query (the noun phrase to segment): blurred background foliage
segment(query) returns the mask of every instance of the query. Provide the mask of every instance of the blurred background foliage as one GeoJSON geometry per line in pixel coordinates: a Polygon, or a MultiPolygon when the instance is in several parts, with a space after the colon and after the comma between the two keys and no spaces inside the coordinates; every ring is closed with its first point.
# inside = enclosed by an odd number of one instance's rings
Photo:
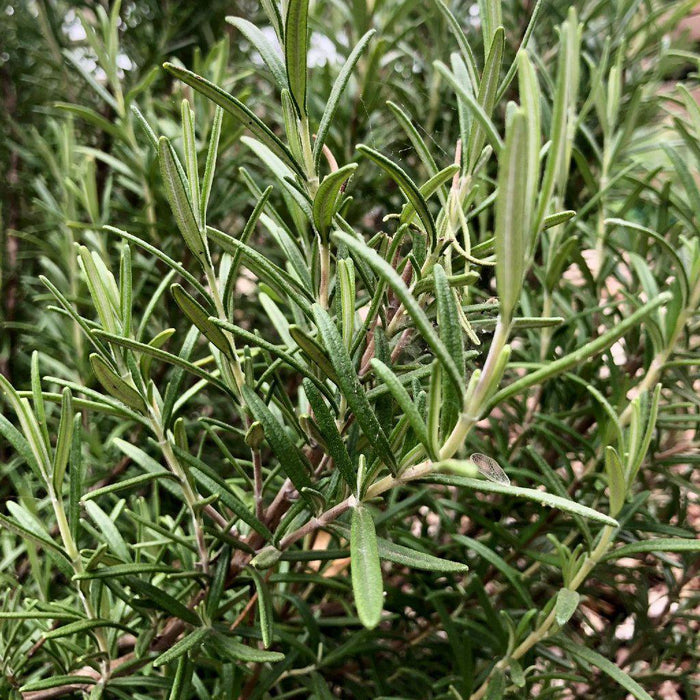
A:
{"type": "MultiPolygon", "coordinates": [[[[257,2],[209,0],[205,3],[139,0],[120,4],[47,0],[0,3],[0,148],[2,245],[0,371],[20,388],[29,386],[31,350],[40,350],[43,373],[95,388],[89,361],[90,345],[64,315],[45,312],[52,299],[38,278],[43,274],[83,313],[90,307],[88,291],[72,247],[83,242],[118,269],[121,242],[102,230],[106,223],[126,230],[192,267],[164,195],[157,160],[130,107],[137,105],[157,131],[179,141],[181,98],[194,100],[203,159],[215,109],[160,69],[165,59],[186,66],[246,101],[277,131],[282,127],[274,86],[257,53],[223,17],[236,14],[260,26],[268,24],[257,2]]],[[[562,208],[579,212],[562,236],[546,239],[521,298],[524,315],[563,315],[567,323],[548,332],[524,329],[512,353],[517,366],[562,356],[598,332],[611,299],[651,297],[665,287],[677,262],[698,241],[697,178],[699,124],[679,83],[695,96],[698,64],[693,36],[680,26],[695,3],[630,0],[575,2],[583,27],[580,87],[573,108],[578,115],[569,174],[557,194],[562,208]],[[633,229],[605,222],[622,218],[658,232],[668,245],[659,247],[633,229]],[[663,147],[671,146],[680,165],[663,147]]],[[[346,624],[348,591],[314,593],[307,602],[292,586],[280,608],[282,641],[325,651],[313,673],[268,669],[252,683],[234,669],[200,668],[194,678],[196,697],[229,698],[245,686],[248,697],[328,697],[468,697],[483,679],[484,667],[507,650],[523,612],[534,603],[542,608],[558,586],[557,550],[546,537],[567,543],[571,522],[531,506],[417,488],[410,496],[410,519],[405,501],[389,503],[386,515],[406,541],[440,542],[442,555],[471,564],[467,584],[439,590],[431,576],[398,571],[385,606],[397,613],[389,631],[362,631],[346,624]],[[315,617],[306,602],[323,609],[322,620],[315,617]]],[[[325,1],[312,5],[310,112],[319,114],[343,58],[370,26],[378,33],[335,117],[328,144],[340,164],[351,161],[358,143],[370,144],[400,162],[421,183],[429,177],[425,164],[386,101],[392,101],[411,118],[441,169],[452,162],[460,126],[456,99],[432,62],[449,62],[456,45],[443,14],[428,0],[325,1]]],[[[586,601],[570,624],[591,647],[629,671],[656,697],[697,698],[699,600],[696,555],[647,555],[641,560],[605,560],[582,591],[586,601]]],[[[478,428],[472,445],[497,456],[515,478],[546,484],[551,491],[602,493],[604,484],[581,473],[605,438],[597,429],[608,408],[584,384],[589,383],[617,409],[651,363],[654,346],[641,329],[595,362],[544,386],[533,403],[511,402],[478,428]],[[558,476],[541,462],[562,464],[558,476]]],[[[665,368],[663,406],[638,491],[621,517],[627,542],[651,536],[698,537],[698,374],[698,318],[692,315],[681,332],[679,362],[665,368]]],[[[208,220],[222,230],[239,231],[253,207],[246,172],[264,189],[273,179],[240,139],[242,128],[225,117],[208,220]]],[[[542,648],[525,684],[514,670],[508,684],[514,696],[623,698],[626,694],[608,677],[542,648]]],[[[134,319],[145,318],[148,338],[165,328],[189,328],[180,311],[163,297],[167,266],[134,248],[134,319]]],[[[374,167],[362,166],[356,174],[346,218],[358,231],[375,232],[388,212],[398,211],[400,192],[374,167]]],[[[573,3],[545,0],[529,45],[543,90],[545,134],[556,74],[558,31],[573,3]]],[[[131,439],[140,427],[101,416],[90,422],[88,465],[91,485],[107,483],[134,466],[111,443],[116,435],[131,439]]],[[[17,680],[47,664],[67,672],[73,670],[63,652],[37,652],[18,629],[5,645],[0,697],[7,697],[17,680]]],[[[21,585],[43,599],[41,569],[47,569],[3,538],[0,600],[11,609],[21,585]]],[[[511,65],[536,3],[529,0],[504,1],[505,65],[511,65]]],[[[0,499],[34,500],[7,446],[0,442],[0,499]]],[[[274,333],[250,283],[238,286],[237,322],[274,333]]],[[[479,7],[467,1],[450,4],[482,65],[479,7]]],[[[487,269],[473,299],[476,336],[486,341],[494,320],[485,304],[493,294],[487,269]]],[[[209,394],[189,405],[187,417],[227,415],[226,397],[209,394]]],[[[169,682],[154,681],[152,690],[122,688],[120,697],[161,697],[169,682]]],[[[474,220],[476,240],[484,240],[493,222],[487,205],[474,220]]],[[[280,250],[263,239],[257,241],[272,259],[281,260],[280,250]]],[[[507,114],[505,98],[497,106],[493,121],[501,127],[507,114]]],[[[246,454],[241,434],[228,445],[235,455],[246,454]]],[[[483,176],[493,182],[496,172],[491,164],[483,176]]],[[[514,81],[504,98],[518,94],[514,81]]]]}

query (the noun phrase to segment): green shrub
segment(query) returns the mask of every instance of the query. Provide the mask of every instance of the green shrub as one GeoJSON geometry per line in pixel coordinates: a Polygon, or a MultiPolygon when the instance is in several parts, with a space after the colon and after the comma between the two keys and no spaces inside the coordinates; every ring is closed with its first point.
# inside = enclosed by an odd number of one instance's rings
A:
{"type": "Polygon", "coordinates": [[[0,431],[6,443],[0,523],[0,656],[2,697],[178,698],[351,697],[365,698],[652,697],[669,681],[688,698],[697,693],[697,592],[690,587],[697,564],[698,379],[697,311],[700,304],[700,194],[695,177],[700,159],[700,111],[691,94],[692,77],[667,87],[698,62],[676,31],[691,2],[524,3],[463,3],[355,0],[351,3],[264,0],[264,16],[243,2],[226,39],[192,55],[193,73],[177,57],[164,66],[172,85],[152,62],[179,47],[132,42],[133,72],[119,73],[130,30],[120,23],[120,5],[82,17],[87,43],[104,75],[89,71],[76,53],[42,70],[84,81],[89,95],[69,90],[39,131],[19,130],[15,151],[36,174],[35,230],[20,239],[27,262],[21,323],[7,324],[13,334],[0,383],[5,395],[0,431]],[[662,613],[651,606],[659,594],[667,597],[662,613]]]}

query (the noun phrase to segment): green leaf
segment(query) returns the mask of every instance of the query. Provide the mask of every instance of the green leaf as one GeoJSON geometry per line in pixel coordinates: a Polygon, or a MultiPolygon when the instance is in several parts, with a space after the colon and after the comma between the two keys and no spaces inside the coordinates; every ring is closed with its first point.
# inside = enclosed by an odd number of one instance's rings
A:
{"type": "MultiPolygon", "coordinates": [[[[493,112],[496,100],[498,86],[505,43],[505,31],[502,25],[494,28],[491,41],[488,47],[488,51],[478,91],[477,100],[485,115],[490,118],[493,112]]],[[[482,150],[486,133],[484,128],[486,125],[480,121],[477,116],[477,120],[473,127],[468,146],[469,163],[472,170],[476,163],[482,150]]],[[[498,151],[497,146],[492,143],[494,150],[498,151]]],[[[496,5],[492,1],[490,5],[496,5]]]]}
{"type": "Polygon", "coordinates": [[[29,511],[28,509],[16,502],[7,500],[5,503],[7,509],[19,524],[28,531],[33,532],[37,538],[41,538],[46,541],[52,541],[51,536],[45,526],[40,521],[35,513],[29,511]]]}
{"type": "Polygon", "coordinates": [[[186,244],[200,264],[204,266],[208,264],[208,255],[204,238],[197,222],[195,214],[179,169],[176,164],[176,155],[167,137],[160,137],[159,142],[159,160],[161,168],[161,173],[165,187],[167,199],[180,231],[186,244]]]}
{"type": "Polygon", "coordinates": [[[70,389],[66,387],[63,391],[61,409],[61,414],[53,462],[53,472],[52,476],[54,489],[58,495],[62,492],[63,479],[68,462],[71,448],[74,420],[74,413],[72,405],[72,395],[70,389]]]}
{"type": "Polygon", "coordinates": [[[523,602],[524,605],[530,608],[534,605],[532,598],[526,586],[523,585],[523,578],[522,573],[510,565],[496,552],[490,547],[478,540],[462,535],[454,534],[452,538],[477,554],[482,559],[487,562],[502,574],[523,602]]]}
{"type": "Polygon", "coordinates": [[[70,675],[54,675],[47,679],[33,681],[23,685],[19,690],[23,693],[36,692],[56,688],[60,688],[64,686],[87,685],[94,685],[98,681],[92,676],[77,674],[70,675]]]}
{"type": "Polygon", "coordinates": [[[443,0],[436,0],[436,4],[447,21],[450,30],[455,37],[459,46],[462,58],[468,71],[469,77],[472,85],[478,84],[476,63],[474,55],[467,38],[462,29],[458,21],[447,5],[443,0]]]}
{"type": "Polygon", "coordinates": [[[485,56],[488,54],[497,32],[502,29],[502,19],[501,0],[479,0],[479,15],[481,23],[485,56]]]}
{"type": "MultiPolygon", "coordinates": [[[[436,264],[433,269],[434,287],[437,304],[437,316],[439,336],[456,365],[463,379],[465,368],[463,331],[459,319],[459,312],[455,295],[450,286],[446,273],[440,264],[436,264]]],[[[456,422],[462,406],[462,397],[455,389],[447,376],[442,388],[443,397],[442,416],[441,426],[443,434],[447,434],[452,428],[456,422]]]]}
{"type": "Polygon", "coordinates": [[[0,611],[0,620],[22,620],[43,619],[59,621],[66,620],[74,620],[80,617],[78,614],[73,614],[61,612],[45,612],[32,609],[27,611],[0,611]]]}
{"type": "MultiPolygon", "coordinates": [[[[455,164],[451,164],[434,175],[418,189],[425,200],[429,199],[436,191],[442,196],[441,187],[449,181],[453,179],[454,175],[459,172],[459,165],[455,164]]],[[[400,219],[401,224],[407,224],[411,223],[416,213],[412,204],[408,201],[404,206],[400,219]]]]}
{"type": "Polygon", "coordinates": [[[521,104],[527,119],[526,138],[526,148],[527,156],[523,165],[526,172],[525,199],[525,216],[521,223],[526,239],[526,245],[529,257],[535,244],[536,238],[539,231],[531,226],[538,195],[540,170],[541,128],[540,101],[541,97],[539,85],[533,66],[526,51],[520,51],[517,57],[519,80],[519,89],[521,104]]]}
{"type": "Polygon", "coordinates": [[[43,478],[35,457],[26,438],[17,429],[4,415],[0,414],[0,433],[39,478],[43,478]]]}
{"type": "Polygon", "coordinates": [[[255,25],[247,20],[240,17],[226,16],[226,22],[237,28],[246,38],[249,42],[258,52],[272,74],[280,90],[287,88],[287,77],[285,67],[278,50],[268,39],[266,35],[255,25]]]}
{"type": "Polygon", "coordinates": [[[200,209],[202,222],[205,223],[208,204],[214,177],[215,168],[223,118],[223,109],[217,105],[211,128],[204,174],[201,191],[200,209]]]}
{"type": "Polygon", "coordinates": [[[129,407],[141,413],[146,413],[146,405],[144,400],[138,392],[115,372],[106,362],[101,356],[94,353],[90,355],[90,361],[95,375],[100,383],[108,393],[129,407]]]}
{"type": "Polygon", "coordinates": [[[207,637],[213,634],[211,628],[199,628],[194,630],[170,647],[153,661],[153,666],[157,667],[165,665],[198,648],[207,637]]]}
{"type": "Polygon", "coordinates": [[[378,359],[372,358],[371,364],[377,376],[388,389],[398,404],[403,414],[407,419],[420,443],[424,446],[431,458],[436,458],[429,439],[427,426],[416,405],[399,379],[391,369],[378,359]]]}
{"type": "MultiPolygon", "coordinates": [[[[376,537],[379,558],[384,560],[414,569],[443,573],[465,573],[469,568],[466,564],[448,560],[395,543],[383,538],[376,537]]],[[[332,527],[347,539],[350,539],[351,533],[350,529],[344,526],[336,524],[332,527]]]]}
{"type": "Polygon", "coordinates": [[[280,42],[283,41],[284,35],[284,28],[279,6],[278,0],[261,0],[260,3],[264,11],[280,42]]]}
{"type": "Polygon", "coordinates": [[[350,163],[331,173],[322,180],[313,202],[313,218],[314,224],[321,238],[322,242],[327,243],[329,229],[331,228],[341,190],[357,168],[357,163],[350,163]]]}
{"type": "Polygon", "coordinates": [[[178,600],[169,594],[162,590],[162,586],[155,586],[134,576],[128,576],[126,579],[130,588],[138,594],[140,598],[134,600],[134,606],[152,608],[156,608],[165,612],[191,625],[196,626],[201,625],[201,621],[195,612],[191,610],[178,600]]]}
{"type": "Polygon", "coordinates": [[[566,210],[564,211],[558,212],[545,217],[542,223],[542,229],[545,230],[557,226],[570,220],[576,216],[576,212],[572,210],[566,210]]]}
{"type": "Polygon", "coordinates": [[[400,106],[391,101],[387,101],[387,105],[392,112],[410,140],[431,178],[437,174],[438,170],[437,166],[424,140],[421,136],[408,115],[402,110],[400,106]]]}
{"type": "Polygon", "coordinates": [[[175,454],[195,472],[193,476],[200,485],[212,494],[218,495],[221,501],[244,522],[266,539],[272,539],[272,533],[247,507],[216,469],[177,446],[173,447],[175,454]]]}
{"type": "Polygon", "coordinates": [[[371,514],[367,508],[361,504],[357,504],[352,511],[350,544],[351,550],[351,574],[354,598],[360,620],[363,625],[370,630],[376,627],[380,620],[383,607],[383,583],[375,527],[371,514]]]}
{"type": "Polygon", "coordinates": [[[258,598],[258,604],[257,604],[260,628],[264,648],[267,649],[272,642],[273,631],[272,598],[264,579],[257,569],[252,566],[248,566],[246,570],[254,582],[258,598]]]}
{"type": "Polygon", "coordinates": [[[609,552],[605,555],[604,560],[615,560],[635,554],[643,553],[672,552],[682,553],[689,552],[700,552],[700,539],[664,538],[645,540],[628,544],[609,552]]]}
{"type": "Polygon", "coordinates": [[[440,426],[443,406],[442,387],[442,373],[440,363],[433,361],[432,366],[431,378],[429,385],[427,411],[427,424],[428,436],[431,446],[429,452],[431,455],[439,454],[441,448],[440,433],[440,426]]]}
{"type": "Polygon", "coordinates": [[[557,624],[562,627],[568,622],[578,607],[580,596],[577,592],[567,588],[563,588],[558,591],[555,606],[555,613],[557,624]]]}
{"type": "Polygon", "coordinates": [[[91,253],[86,247],[81,245],[78,249],[79,255],[79,262],[83,270],[93,302],[101,323],[105,329],[111,332],[117,332],[116,313],[118,307],[117,298],[110,298],[110,287],[108,279],[109,273],[102,275],[106,270],[104,263],[96,253],[91,253]],[[98,270],[98,260],[102,269],[98,270]]]}
{"type": "Polygon", "coordinates": [[[624,504],[626,493],[626,485],[623,467],[617,452],[612,446],[605,447],[605,469],[608,481],[609,496],[610,504],[610,515],[614,517],[618,514],[624,504]]]}
{"type": "Polygon", "coordinates": [[[585,344],[576,350],[515,381],[494,395],[490,400],[487,406],[486,412],[490,411],[493,407],[524,390],[532,386],[539,384],[556,375],[567,371],[578,364],[591,358],[609,347],[629,330],[637,326],[642,319],[670,300],[671,296],[670,292],[662,292],[657,298],[648,302],[629,315],[597,338],[585,344]]]}
{"type": "MultiPolygon", "coordinates": [[[[472,134],[478,134],[478,138],[473,139],[475,143],[479,141],[483,144],[483,140],[487,139],[497,155],[503,147],[503,143],[497,130],[489,116],[473,95],[465,89],[446,65],[439,61],[434,63],[435,68],[447,81],[455,91],[458,97],[464,104],[474,117],[475,123],[472,129],[472,134]]],[[[475,162],[471,167],[477,163],[480,152],[475,155],[475,162]]]]}
{"type": "Polygon", "coordinates": [[[329,454],[333,460],[334,465],[338,469],[350,488],[354,490],[356,482],[356,472],[344,442],[338,430],[335,420],[317,388],[309,379],[305,379],[303,383],[304,391],[314,412],[314,416],[325,442],[329,454]]]}
{"type": "Polygon", "coordinates": [[[402,168],[381,153],[363,144],[357,145],[357,150],[364,154],[383,169],[398,185],[405,196],[415,209],[425,228],[428,235],[429,245],[432,250],[436,241],[435,223],[426,202],[418,187],[402,168]]]}
{"type": "Polygon", "coordinates": [[[488,682],[487,693],[486,691],[485,700],[503,700],[505,697],[506,685],[505,673],[500,669],[496,669],[488,682]]]}
{"type": "Polygon", "coordinates": [[[120,314],[124,335],[131,335],[133,298],[133,277],[131,247],[125,241],[122,245],[120,260],[119,285],[120,297],[120,314]]]}
{"type": "Polygon", "coordinates": [[[539,502],[542,506],[554,508],[609,525],[618,527],[617,521],[607,515],[594,510],[577,502],[551,494],[545,491],[508,485],[466,477],[441,474],[434,474],[424,477],[423,481],[448,485],[461,486],[478,491],[483,491],[508,495],[518,498],[523,498],[539,502]]]}
{"type": "Polygon", "coordinates": [[[366,396],[347,350],[339,333],[333,321],[325,310],[318,304],[314,304],[312,308],[315,321],[337,376],[339,387],[363,432],[370,444],[382,460],[392,471],[396,469],[396,460],[391,446],[366,396]]]}
{"type": "Polygon", "coordinates": [[[221,231],[207,226],[207,235],[219,244],[227,252],[235,256],[238,251],[249,267],[262,281],[268,283],[280,297],[289,296],[302,310],[307,311],[309,307],[309,302],[313,300],[312,294],[291,275],[270,261],[263,255],[246,244],[221,231]]]}
{"type": "Polygon", "coordinates": [[[153,573],[166,573],[171,574],[182,573],[181,569],[177,569],[161,564],[132,563],[134,564],[121,564],[99,568],[91,571],[75,574],[72,580],[79,581],[83,580],[100,579],[117,578],[131,575],[153,573]]]}
{"type": "Polygon", "coordinates": [[[206,608],[206,612],[209,617],[215,617],[220,604],[222,596],[226,588],[226,580],[229,574],[233,549],[229,546],[224,546],[218,556],[211,584],[207,593],[206,608]]]}
{"type": "MultiPolygon", "coordinates": [[[[220,380],[211,373],[188,361],[178,356],[151,345],[101,331],[94,331],[98,336],[120,347],[124,347],[185,370],[217,387],[227,394],[231,393],[230,389],[220,380]]],[[[126,404],[138,411],[137,405],[126,404]]],[[[113,395],[126,403],[119,395],[113,395]]],[[[125,382],[121,380],[123,384],[130,388],[125,382]]],[[[98,356],[92,354],[91,359],[98,356]]],[[[113,375],[120,379],[113,371],[113,375]]],[[[104,386],[109,391],[110,387],[104,386]]],[[[102,382],[98,374],[98,378],[102,382]]]]}
{"type": "Polygon", "coordinates": [[[312,381],[319,390],[330,400],[334,408],[337,412],[337,408],[331,392],[326,385],[313,374],[308,367],[300,362],[292,355],[266,340],[234,324],[211,317],[209,318],[212,323],[225,329],[249,343],[254,347],[259,347],[286,363],[293,369],[312,381]]]}
{"type": "Polygon", "coordinates": [[[107,352],[103,345],[91,334],[91,327],[85,319],[77,313],[74,307],[62,293],[43,275],[39,275],[39,280],[48,290],[68,316],[79,326],[83,333],[95,350],[106,356],[107,352]]]}
{"type": "Polygon", "coordinates": [[[314,161],[316,170],[319,170],[323,148],[331,125],[334,119],[341,97],[350,78],[356,64],[369,41],[376,31],[372,29],[363,35],[351,53],[343,66],[334,83],[317,130],[317,135],[313,151],[314,161]]]}
{"type": "Polygon", "coordinates": [[[81,414],[77,414],[74,418],[74,425],[69,460],[70,467],[69,472],[69,490],[67,514],[71,534],[74,540],[77,540],[80,521],[80,498],[83,493],[84,471],[85,466],[82,457],[81,446],[82,448],[82,435],[81,414]]]}
{"type": "Polygon", "coordinates": [[[190,696],[192,675],[194,671],[194,666],[186,654],[180,657],[180,658],[175,676],[168,696],[168,700],[187,700],[190,696]]]}
{"type": "Polygon", "coordinates": [[[661,383],[657,383],[652,396],[650,409],[646,418],[647,422],[647,426],[641,441],[634,455],[633,459],[631,455],[627,458],[629,463],[626,479],[628,485],[632,483],[636,477],[646,456],[655,433],[662,387],[661,383]]]}
{"type": "Polygon", "coordinates": [[[381,538],[377,538],[379,557],[390,562],[415,569],[445,573],[465,573],[469,567],[465,564],[444,559],[397,544],[381,538]]]}
{"type": "Polygon", "coordinates": [[[156,480],[163,479],[178,481],[178,478],[173,474],[164,470],[161,474],[157,472],[144,474],[117,482],[101,488],[90,491],[81,497],[80,501],[84,502],[96,499],[108,494],[115,493],[133,488],[137,488],[156,480]]]}
{"type": "MultiPolygon", "coordinates": [[[[16,520],[0,514],[0,527],[4,527],[23,538],[25,538],[43,547],[51,550],[60,554],[68,560],[68,557],[61,547],[48,537],[43,531],[32,524],[28,528],[16,520]]],[[[9,502],[5,504],[9,507],[9,502]]]]}
{"type": "Polygon", "coordinates": [[[65,102],[57,101],[50,106],[81,118],[101,132],[107,133],[116,138],[121,138],[121,133],[118,126],[107,119],[90,107],[65,102]]]}
{"type": "Polygon", "coordinates": [[[336,242],[345,244],[352,252],[368,263],[377,274],[387,282],[401,301],[428,345],[442,364],[462,397],[465,389],[461,375],[447,349],[435,332],[432,324],[397,272],[391,265],[363,242],[352,236],[342,232],[336,232],[332,236],[336,242]]]}
{"type": "Polygon", "coordinates": [[[31,353],[31,365],[30,376],[31,382],[32,400],[34,407],[34,412],[36,416],[39,428],[39,434],[42,439],[47,450],[50,450],[50,440],[48,430],[44,400],[41,385],[41,380],[39,364],[39,354],[36,350],[31,353]]]}
{"type": "Polygon", "coordinates": [[[127,562],[131,560],[129,549],[123,537],[117,528],[114,522],[97,504],[92,501],[87,501],[84,505],[88,514],[98,527],[111,551],[124,561],[127,562]]]}
{"type": "Polygon", "coordinates": [[[293,200],[309,221],[313,220],[313,215],[309,195],[304,189],[300,188],[292,170],[267,146],[256,139],[246,136],[241,136],[240,141],[255,153],[274,175],[289,197],[293,200]]]}
{"type": "Polygon", "coordinates": [[[625,672],[616,665],[598,653],[584,646],[576,644],[571,641],[558,635],[556,642],[562,649],[568,652],[580,662],[581,660],[598,668],[605,673],[610,676],[613,680],[639,700],[652,700],[651,696],[633,679],[625,672]]]}
{"type": "Polygon", "coordinates": [[[287,14],[285,20],[285,32],[284,41],[285,61],[288,80],[291,95],[297,107],[300,117],[306,117],[306,100],[308,33],[308,10],[309,0],[288,0],[287,7],[287,14]]]}
{"type": "Polygon", "coordinates": [[[200,189],[197,157],[195,128],[194,119],[194,113],[188,100],[184,99],[181,106],[181,114],[183,138],[183,146],[187,179],[187,183],[189,186],[189,202],[191,207],[199,230],[202,222],[200,207],[201,198],[200,189]]]}
{"type": "Polygon", "coordinates": [[[254,568],[258,571],[261,571],[272,568],[280,559],[283,553],[273,545],[268,545],[257,552],[254,557],[250,561],[250,567],[254,568]]]}
{"type": "Polygon", "coordinates": [[[544,219],[552,197],[556,187],[565,184],[565,176],[568,171],[573,141],[567,134],[571,127],[568,121],[576,118],[575,109],[579,89],[580,51],[581,34],[574,8],[572,6],[569,16],[562,26],[560,33],[560,44],[558,54],[557,79],[552,110],[550,133],[550,144],[540,188],[540,194],[535,221],[535,229],[539,228],[540,224],[544,219]]]}
{"type": "Polygon", "coordinates": [[[254,134],[256,138],[265,144],[299,175],[305,179],[303,170],[295,160],[287,148],[273,132],[245,105],[239,100],[204,78],[192,72],[169,63],[165,63],[164,68],[174,76],[189,85],[229,113],[254,134]]]}
{"type": "MultiPolygon", "coordinates": [[[[162,349],[163,346],[167,344],[170,339],[176,332],[174,328],[170,328],[162,330],[146,344],[156,349],[162,349]]],[[[153,357],[149,355],[143,355],[140,359],[139,365],[141,370],[141,376],[146,380],[150,375],[150,370],[153,357]]]]}
{"type": "Polygon", "coordinates": [[[355,321],[356,309],[355,311],[356,297],[355,268],[352,258],[340,258],[336,263],[337,280],[336,284],[339,289],[340,301],[341,333],[346,346],[349,350],[352,346],[355,327],[355,321]]]}
{"type": "Polygon", "coordinates": [[[79,620],[59,627],[46,632],[43,636],[47,639],[54,639],[64,637],[73,634],[77,634],[97,628],[102,628],[109,627],[119,629],[129,633],[133,634],[134,630],[120,623],[105,619],[87,619],[85,620],[79,620]]]}
{"type": "Polygon", "coordinates": [[[207,296],[207,291],[194,275],[193,275],[181,265],[158,248],[139,238],[125,231],[112,226],[106,225],[101,230],[108,233],[113,233],[133,243],[141,248],[151,255],[161,260],[196,289],[203,296],[207,296]]]}
{"type": "Polygon", "coordinates": [[[312,486],[309,476],[310,467],[297,447],[291,440],[285,429],[278,421],[267,406],[247,385],[243,385],[241,389],[244,400],[251,411],[255,419],[263,425],[265,436],[273,451],[276,455],[284,472],[290,479],[296,488],[306,500],[311,500],[304,496],[303,488],[312,486]]]}
{"type": "Polygon", "coordinates": [[[662,143],[661,146],[671,162],[682,185],[685,190],[690,204],[692,208],[696,212],[700,210],[700,190],[693,176],[684,159],[677,150],[673,148],[666,143],[662,143]]]}
{"type": "Polygon", "coordinates": [[[281,653],[261,650],[256,648],[244,645],[216,631],[211,639],[206,641],[208,645],[225,658],[234,661],[241,661],[245,663],[274,663],[284,660],[285,656],[281,653]]]}
{"type": "Polygon", "coordinates": [[[201,304],[199,304],[180,284],[173,284],[170,288],[173,297],[180,308],[187,317],[202,333],[210,342],[227,356],[231,357],[232,351],[231,346],[223,332],[213,323],[209,319],[210,315],[201,304]]]}
{"type": "MultiPolygon", "coordinates": [[[[253,211],[246,222],[240,237],[240,243],[247,244],[267,204],[270,195],[274,187],[270,185],[259,195],[253,211]]],[[[233,255],[233,259],[227,280],[224,295],[224,301],[230,298],[230,290],[235,289],[234,285],[238,277],[238,269],[243,253],[243,248],[238,248],[233,255]]]]}
{"type": "Polygon", "coordinates": [[[311,366],[317,366],[325,376],[338,385],[339,381],[335,369],[323,347],[313,338],[306,333],[299,327],[295,324],[291,324],[288,329],[289,333],[293,340],[311,362],[311,366]]]}
{"type": "Polygon", "coordinates": [[[527,252],[527,231],[523,228],[526,220],[528,160],[527,120],[524,113],[519,110],[513,114],[507,127],[506,142],[499,160],[498,185],[498,196],[496,204],[495,225],[496,277],[501,313],[507,323],[509,323],[519,299],[525,267],[527,252]]]}
{"type": "MultiPolygon", "coordinates": [[[[303,126],[300,121],[298,110],[286,84],[281,93],[281,102],[284,128],[291,153],[298,162],[305,162],[305,157],[300,134],[300,130],[303,126]]],[[[284,185],[289,187],[289,182],[284,185]]]]}

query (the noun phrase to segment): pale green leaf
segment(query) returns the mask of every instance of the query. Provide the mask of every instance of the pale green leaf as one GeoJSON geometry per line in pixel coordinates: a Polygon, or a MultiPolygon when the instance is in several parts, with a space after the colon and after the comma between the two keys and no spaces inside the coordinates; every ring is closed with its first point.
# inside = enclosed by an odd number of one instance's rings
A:
{"type": "Polygon", "coordinates": [[[375,527],[370,511],[361,504],[357,504],[352,511],[350,544],[351,558],[351,574],[354,597],[360,621],[366,628],[371,629],[377,626],[380,620],[383,607],[383,583],[375,527]]]}
{"type": "Polygon", "coordinates": [[[558,591],[555,606],[555,613],[557,624],[562,627],[568,622],[578,607],[580,596],[577,592],[567,588],[563,588],[558,591]]]}
{"type": "Polygon", "coordinates": [[[433,474],[424,478],[427,482],[458,486],[462,486],[477,491],[482,491],[502,494],[518,498],[523,498],[538,502],[545,507],[555,508],[559,510],[580,516],[615,527],[618,525],[617,521],[607,515],[572,500],[560,497],[541,490],[520,487],[466,477],[442,474],[433,474]]]}

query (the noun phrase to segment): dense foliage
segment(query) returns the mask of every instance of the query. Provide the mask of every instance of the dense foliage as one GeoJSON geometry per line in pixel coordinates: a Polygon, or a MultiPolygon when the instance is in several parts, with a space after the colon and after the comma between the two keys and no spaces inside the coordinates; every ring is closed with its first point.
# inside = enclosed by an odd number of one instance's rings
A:
{"type": "Polygon", "coordinates": [[[679,24],[696,2],[649,0],[454,2],[447,0],[268,0],[232,3],[36,1],[3,5],[2,102],[2,306],[0,450],[0,698],[309,698],[696,697],[698,692],[698,478],[700,250],[700,109],[695,100],[697,56],[679,24]]]}

